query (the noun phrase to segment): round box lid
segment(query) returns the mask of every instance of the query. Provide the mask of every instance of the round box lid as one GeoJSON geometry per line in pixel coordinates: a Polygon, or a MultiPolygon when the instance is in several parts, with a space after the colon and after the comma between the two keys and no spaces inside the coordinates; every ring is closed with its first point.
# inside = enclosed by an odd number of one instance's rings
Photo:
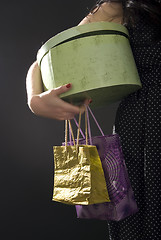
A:
{"type": "Polygon", "coordinates": [[[42,46],[38,52],[37,56],[38,64],[40,65],[43,57],[50,49],[63,43],[77,38],[85,37],[93,35],[102,34],[117,34],[122,35],[126,37],[130,36],[129,35],[127,28],[122,25],[117,23],[105,22],[96,22],[92,23],[76,26],[66,30],[58,34],[51,38],[43,45],[42,46]]]}

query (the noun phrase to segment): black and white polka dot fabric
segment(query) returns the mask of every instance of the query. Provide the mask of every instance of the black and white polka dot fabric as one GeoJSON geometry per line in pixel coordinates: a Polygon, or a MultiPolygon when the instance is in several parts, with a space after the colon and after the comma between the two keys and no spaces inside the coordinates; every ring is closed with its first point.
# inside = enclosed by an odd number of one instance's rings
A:
{"type": "Polygon", "coordinates": [[[117,112],[115,126],[116,124],[116,132],[120,134],[124,154],[131,182],[135,195],[136,200],[140,211],[135,215],[131,216],[120,222],[109,222],[108,224],[110,236],[110,240],[161,240],[161,28],[156,23],[152,22],[144,15],[142,15],[134,28],[129,29],[131,44],[138,69],[143,86],[142,89],[124,99],[120,104],[117,112]]]}

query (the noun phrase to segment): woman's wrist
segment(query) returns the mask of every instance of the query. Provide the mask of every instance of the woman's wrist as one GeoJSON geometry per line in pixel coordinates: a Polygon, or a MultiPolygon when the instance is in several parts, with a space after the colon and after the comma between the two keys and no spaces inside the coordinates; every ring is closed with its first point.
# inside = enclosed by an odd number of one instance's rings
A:
{"type": "Polygon", "coordinates": [[[39,106],[41,99],[39,95],[30,95],[32,96],[28,96],[28,100],[27,103],[31,111],[36,114],[37,111],[35,110],[39,108],[39,106]]]}

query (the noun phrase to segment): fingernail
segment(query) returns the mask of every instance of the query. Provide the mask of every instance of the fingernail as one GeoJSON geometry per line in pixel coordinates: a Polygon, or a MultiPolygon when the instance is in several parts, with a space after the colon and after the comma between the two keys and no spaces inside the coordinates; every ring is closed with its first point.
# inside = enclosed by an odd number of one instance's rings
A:
{"type": "Polygon", "coordinates": [[[91,99],[90,98],[89,103],[92,103],[94,101],[91,99]]]}
{"type": "Polygon", "coordinates": [[[70,82],[69,84],[66,85],[66,88],[70,88],[71,86],[70,82]]]}

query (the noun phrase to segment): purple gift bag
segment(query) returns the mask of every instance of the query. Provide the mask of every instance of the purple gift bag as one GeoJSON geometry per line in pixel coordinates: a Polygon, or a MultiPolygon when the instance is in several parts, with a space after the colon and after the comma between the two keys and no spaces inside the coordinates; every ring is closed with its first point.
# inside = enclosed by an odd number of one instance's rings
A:
{"type": "MultiPolygon", "coordinates": [[[[86,206],[82,205],[76,205],[77,218],[95,219],[119,221],[137,212],[138,210],[133,191],[130,182],[128,175],[127,169],[125,163],[120,141],[120,138],[118,134],[104,135],[102,130],[99,125],[90,108],[87,107],[90,112],[100,131],[102,135],[93,137],[91,135],[89,116],[87,111],[88,128],[89,136],[89,144],[97,147],[98,151],[102,164],[105,176],[107,188],[111,202],[90,205],[86,206]]],[[[85,144],[85,139],[83,135],[83,138],[79,140],[79,144],[85,144]]]]}

